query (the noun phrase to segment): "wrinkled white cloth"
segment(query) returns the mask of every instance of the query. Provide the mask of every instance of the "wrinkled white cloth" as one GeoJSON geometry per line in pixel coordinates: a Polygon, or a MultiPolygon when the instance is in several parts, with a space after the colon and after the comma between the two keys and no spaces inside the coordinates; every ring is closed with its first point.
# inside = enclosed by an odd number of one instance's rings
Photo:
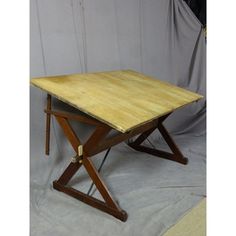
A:
{"type": "MultiPolygon", "coordinates": [[[[143,153],[140,153],[133,150],[124,143],[112,148],[101,172],[102,177],[107,184],[110,191],[119,204],[128,214],[128,220],[124,223],[113,217],[89,206],[71,197],[53,189],[51,184],[60,174],[63,168],[68,164],[69,158],[57,164],[59,156],[53,155],[48,159],[40,160],[45,163],[45,174],[48,173],[46,170],[53,169],[49,179],[45,176],[46,182],[39,184],[38,181],[31,181],[31,235],[37,236],[46,235],[50,236],[67,235],[108,235],[118,236],[122,235],[126,236],[135,235],[161,235],[183,215],[187,211],[197,204],[205,195],[205,169],[206,165],[205,156],[205,137],[180,136],[176,136],[175,139],[185,156],[189,158],[189,165],[183,165],[143,153]]],[[[87,192],[91,183],[84,169],[80,169],[77,175],[71,180],[70,185],[82,191],[87,192]]],[[[97,157],[92,157],[97,167],[100,163],[104,154],[104,152],[97,157]]],[[[162,139],[159,139],[158,148],[167,149],[167,146],[162,139]]],[[[92,192],[94,196],[102,199],[97,190],[92,192]]]]}

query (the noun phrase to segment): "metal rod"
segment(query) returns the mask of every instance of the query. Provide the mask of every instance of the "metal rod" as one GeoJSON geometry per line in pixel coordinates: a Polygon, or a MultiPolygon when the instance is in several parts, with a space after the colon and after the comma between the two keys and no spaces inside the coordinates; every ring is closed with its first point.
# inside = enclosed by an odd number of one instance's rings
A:
{"type": "Polygon", "coordinates": [[[150,145],[154,148],[155,148],[154,144],[147,138],[146,138],[150,145]]]}
{"type": "MultiPolygon", "coordinates": [[[[111,148],[109,148],[106,153],[98,169],[98,172],[99,174],[102,168],[109,153],[111,148]]],[[[92,182],[89,189],[87,193],[88,196],[92,190],[92,189],[94,185],[94,183],[92,182]]]]}

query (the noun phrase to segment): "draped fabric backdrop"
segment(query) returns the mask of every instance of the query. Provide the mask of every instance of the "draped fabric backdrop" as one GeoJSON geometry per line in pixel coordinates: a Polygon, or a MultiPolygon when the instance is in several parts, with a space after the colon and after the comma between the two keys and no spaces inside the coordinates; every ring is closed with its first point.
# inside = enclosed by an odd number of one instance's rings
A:
{"type": "MultiPolygon", "coordinates": [[[[118,145],[112,149],[102,171],[103,178],[108,185],[111,192],[119,201],[121,207],[127,211],[129,215],[128,221],[123,223],[80,202],[52,189],[51,182],[58,178],[69,162],[74,153],[54,119],[52,121],[51,149],[50,156],[46,157],[44,153],[45,131],[45,115],[43,111],[46,100],[46,94],[36,88],[30,87],[30,110],[31,143],[30,158],[31,180],[31,235],[38,235],[128,235],[161,235],[187,211],[193,207],[205,194],[205,127],[206,105],[205,99],[177,111],[170,116],[165,124],[185,155],[189,157],[189,165],[185,166],[141,153],[137,153],[124,144],[118,145]]],[[[31,0],[31,39],[30,52],[31,62],[30,71],[31,77],[126,69],[132,69],[172,83],[199,93],[205,96],[206,88],[206,46],[204,33],[201,24],[183,0],[46,0],[31,0]]],[[[73,181],[74,186],[84,191],[89,188],[90,182],[83,171],[73,181]]],[[[91,131],[90,127],[73,124],[82,140],[86,140],[91,131]]],[[[166,145],[157,132],[150,137],[151,144],[166,149],[166,145]]],[[[55,106],[65,109],[72,109],[64,104],[55,101],[55,106]]],[[[101,158],[95,158],[94,162],[97,166],[103,157],[100,153],[101,158]]],[[[96,190],[94,196],[99,196],[96,190]]]]}

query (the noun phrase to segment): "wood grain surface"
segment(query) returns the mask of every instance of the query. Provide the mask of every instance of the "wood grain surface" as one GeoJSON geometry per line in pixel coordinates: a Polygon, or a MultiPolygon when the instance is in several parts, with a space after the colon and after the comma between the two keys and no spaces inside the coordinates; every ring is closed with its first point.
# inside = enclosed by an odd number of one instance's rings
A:
{"type": "Polygon", "coordinates": [[[154,78],[131,70],[123,70],[121,71],[115,71],[81,74],[63,75],[59,76],[35,78],[31,79],[31,84],[47,92],[62,101],[107,124],[113,128],[124,133],[133,129],[156,118],[160,117],[183,106],[198,100],[204,97],[198,94],[163,81],[154,78]]]}

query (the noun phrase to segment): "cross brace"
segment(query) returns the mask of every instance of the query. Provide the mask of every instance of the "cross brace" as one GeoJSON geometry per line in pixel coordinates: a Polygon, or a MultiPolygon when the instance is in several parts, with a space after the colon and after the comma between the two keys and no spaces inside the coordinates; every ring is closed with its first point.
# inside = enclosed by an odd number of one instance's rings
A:
{"type": "Polygon", "coordinates": [[[126,212],[120,208],[116,201],[114,200],[105,183],[91,160],[91,157],[119,143],[138,135],[135,141],[127,143],[129,146],[138,151],[144,152],[170,160],[178,162],[183,164],[187,164],[188,159],[184,157],[165,128],[162,123],[170,115],[168,114],[134,129],[127,133],[119,133],[112,137],[106,139],[106,137],[112,128],[107,125],[89,117],[64,112],[58,111],[53,111],[51,108],[51,100],[50,95],[48,95],[47,104],[47,108],[45,112],[47,116],[46,123],[46,154],[49,154],[50,115],[54,115],[57,121],[74,150],[78,160],[70,163],[59,179],[54,181],[53,184],[54,189],[61,191],[89,205],[116,217],[122,221],[126,221],[128,216],[126,212]],[[83,165],[88,174],[105,201],[104,202],[68,186],[67,184],[76,173],[82,165],[83,165]],[[169,146],[173,153],[166,152],[141,145],[141,143],[156,129],[158,129],[169,146]],[[83,145],[69,123],[69,119],[75,120],[92,125],[96,127],[93,133],[87,141],[83,145]],[[83,146],[82,153],[78,150],[81,145],[83,146]]]}

